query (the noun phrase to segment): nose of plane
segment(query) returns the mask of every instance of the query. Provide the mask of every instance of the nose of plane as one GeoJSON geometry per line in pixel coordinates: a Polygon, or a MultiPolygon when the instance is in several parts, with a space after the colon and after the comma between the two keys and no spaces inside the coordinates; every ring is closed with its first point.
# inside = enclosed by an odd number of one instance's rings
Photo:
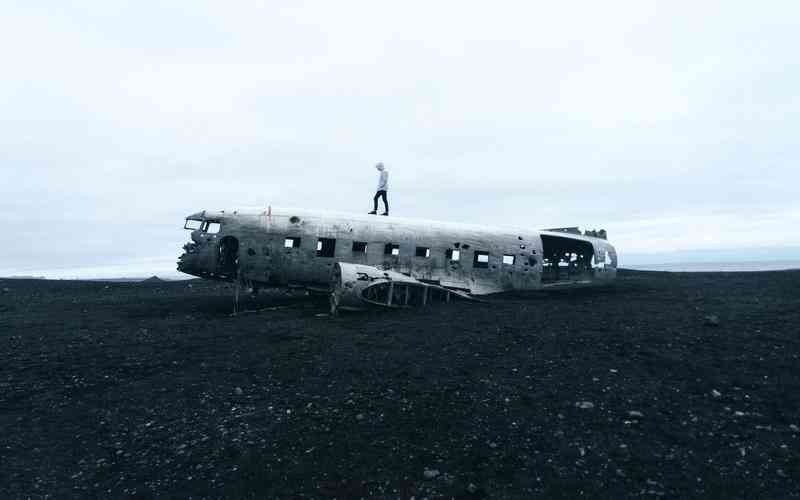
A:
{"type": "Polygon", "coordinates": [[[189,274],[194,274],[195,268],[197,249],[197,244],[192,242],[184,245],[183,247],[184,253],[180,255],[177,264],[177,270],[189,274]]]}

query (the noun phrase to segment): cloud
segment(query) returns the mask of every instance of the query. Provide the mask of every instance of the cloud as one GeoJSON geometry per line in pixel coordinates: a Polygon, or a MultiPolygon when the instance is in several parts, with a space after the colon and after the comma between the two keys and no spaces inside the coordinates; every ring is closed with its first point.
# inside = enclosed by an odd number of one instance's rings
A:
{"type": "Polygon", "coordinates": [[[798,224],[797,180],[800,68],[794,48],[800,40],[793,24],[800,8],[790,1],[756,7],[747,2],[623,2],[581,6],[504,2],[493,6],[461,3],[251,2],[224,5],[211,2],[90,2],[78,7],[48,1],[7,7],[0,22],[0,57],[5,75],[0,84],[0,166],[13,182],[0,184],[0,222],[15,236],[0,254],[9,269],[49,269],[55,256],[66,266],[82,267],[178,254],[182,244],[181,217],[198,209],[250,205],[297,205],[360,212],[370,205],[374,161],[384,161],[392,172],[393,209],[407,216],[533,227],[579,224],[607,228],[622,254],[671,248],[687,250],[800,244],[789,230],[798,224]]]}

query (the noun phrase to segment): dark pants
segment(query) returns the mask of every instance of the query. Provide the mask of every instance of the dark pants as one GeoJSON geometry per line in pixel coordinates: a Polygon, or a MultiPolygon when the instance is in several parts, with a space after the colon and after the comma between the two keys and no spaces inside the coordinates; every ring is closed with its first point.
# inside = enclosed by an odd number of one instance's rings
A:
{"type": "Polygon", "coordinates": [[[387,196],[387,190],[380,190],[376,192],[373,200],[374,202],[374,211],[377,211],[378,205],[378,200],[382,197],[385,208],[385,212],[388,213],[389,211],[387,196]]]}

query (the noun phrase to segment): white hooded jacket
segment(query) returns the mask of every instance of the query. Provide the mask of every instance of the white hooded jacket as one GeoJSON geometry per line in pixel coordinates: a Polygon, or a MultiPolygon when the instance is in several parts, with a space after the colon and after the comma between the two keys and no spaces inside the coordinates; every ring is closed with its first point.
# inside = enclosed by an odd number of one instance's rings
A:
{"type": "Polygon", "coordinates": [[[376,168],[380,171],[378,184],[377,191],[382,191],[380,190],[388,191],[388,172],[382,164],[379,164],[376,168]]]}

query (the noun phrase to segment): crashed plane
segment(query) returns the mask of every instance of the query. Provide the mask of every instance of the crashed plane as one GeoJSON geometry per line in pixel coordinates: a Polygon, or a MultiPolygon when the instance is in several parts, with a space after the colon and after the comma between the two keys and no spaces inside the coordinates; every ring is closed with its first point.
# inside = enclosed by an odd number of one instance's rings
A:
{"type": "Polygon", "coordinates": [[[506,291],[581,286],[608,283],[616,277],[617,255],[603,230],[582,233],[576,228],[559,228],[543,230],[507,229],[464,224],[295,209],[267,207],[226,211],[202,211],[186,217],[184,228],[191,231],[191,242],[184,246],[185,253],[179,257],[178,270],[197,277],[237,282],[256,290],[260,287],[300,287],[329,294],[333,313],[343,310],[360,310],[375,306],[394,308],[415,306],[506,291]]]}

